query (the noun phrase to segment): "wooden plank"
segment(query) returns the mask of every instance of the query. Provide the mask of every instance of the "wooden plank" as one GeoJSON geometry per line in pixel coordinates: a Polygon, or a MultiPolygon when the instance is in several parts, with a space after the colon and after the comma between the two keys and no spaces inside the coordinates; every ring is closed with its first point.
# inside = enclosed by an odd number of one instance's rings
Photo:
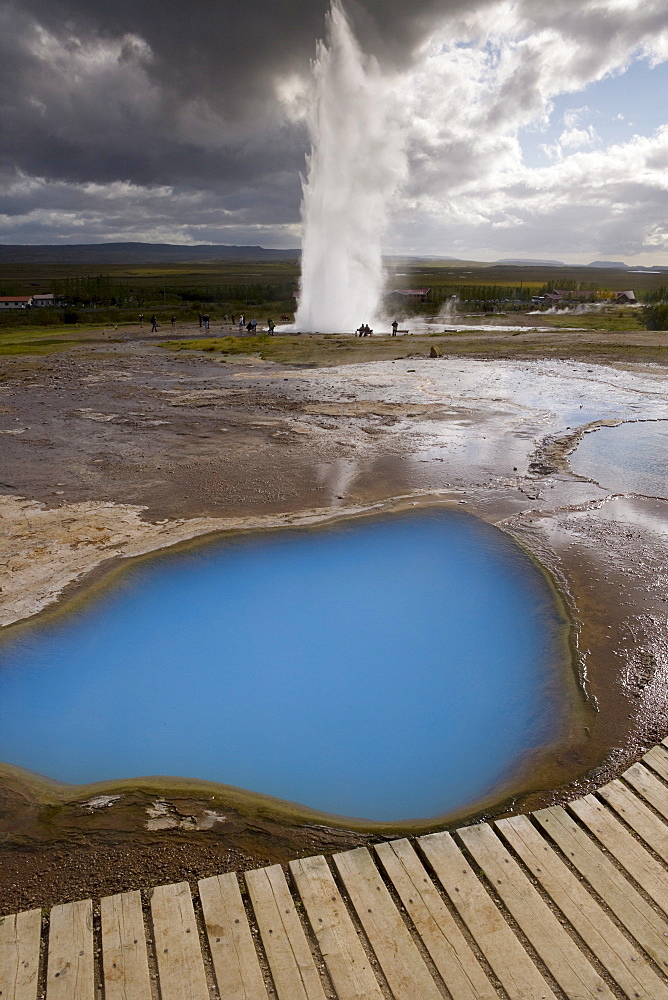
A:
{"type": "Polygon", "coordinates": [[[668,1000],[668,987],[658,976],[575,875],[569,869],[525,815],[496,821],[496,827],[562,912],[577,933],[609,973],[630,1000],[640,997],[644,1000],[668,1000]]]}
{"type": "Polygon", "coordinates": [[[152,1000],[151,988],[140,891],[135,891],[101,898],[101,921],[105,1000],[152,1000]]]}
{"type": "Polygon", "coordinates": [[[668,752],[661,746],[655,746],[643,756],[642,760],[647,764],[662,778],[668,782],[668,752]]]}
{"type": "Polygon", "coordinates": [[[634,764],[621,777],[649,802],[664,819],[668,820],[668,789],[646,768],[640,764],[634,764]]]}
{"type": "Polygon", "coordinates": [[[439,833],[420,838],[418,844],[437,876],[447,895],[456,908],[511,1000],[533,1000],[537,997],[555,1000],[554,994],[500,911],[476,876],[449,833],[439,833]]]}
{"type": "Polygon", "coordinates": [[[93,921],[91,899],[56,906],[51,910],[50,917],[47,977],[47,1000],[94,1000],[93,921]]]}
{"type": "Polygon", "coordinates": [[[668,924],[651,907],[624,876],[603,853],[585,832],[579,828],[562,807],[553,807],[549,809],[536,811],[533,816],[580,873],[589,883],[635,939],[662,968],[668,967],[668,924]]]}
{"type": "Polygon", "coordinates": [[[599,789],[597,794],[623,819],[664,861],[668,862],[668,826],[622,782],[616,779],[599,789]]]}
{"type": "Polygon", "coordinates": [[[498,993],[491,984],[466,939],[408,840],[404,839],[378,844],[375,850],[382,864],[451,995],[459,1000],[497,1000],[498,993]]]}
{"type": "Polygon", "coordinates": [[[651,855],[593,795],[588,795],[569,804],[569,808],[664,912],[668,914],[668,874],[662,864],[655,859],[651,855]]]}
{"type": "Polygon", "coordinates": [[[209,1000],[209,994],[190,888],[187,882],[155,887],[151,897],[151,911],[159,976],[161,999],[167,1000],[209,1000]]]}
{"type": "Polygon", "coordinates": [[[442,1000],[441,992],[435,983],[416,944],[389,893],[368,851],[363,847],[336,855],[333,859],[393,995],[396,1000],[442,1000]]]}
{"type": "Polygon", "coordinates": [[[290,868],[329,972],[339,1000],[383,1000],[383,995],[364,949],[324,857],[320,856],[290,862],[290,868]]]}
{"type": "Polygon", "coordinates": [[[280,865],[246,872],[245,878],[279,1000],[325,1000],[325,994],[313,956],[280,865]]]}
{"type": "Polygon", "coordinates": [[[234,872],[201,880],[198,884],[209,945],[213,961],[220,1000],[267,1000],[267,992],[237,879],[234,872]]]}
{"type": "Polygon", "coordinates": [[[0,997],[4,1000],[36,1000],[38,984],[41,926],[41,911],[36,909],[0,918],[0,997]]]}
{"type": "Polygon", "coordinates": [[[459,829],[456,834],[483,871],[518,925],[566,995],[589,1000],[603,999],[614,1000],[614,996],[604,980],[585,957],[572,938],[563,928],[554,914],[488,824],[482,823],[459,829]]]}

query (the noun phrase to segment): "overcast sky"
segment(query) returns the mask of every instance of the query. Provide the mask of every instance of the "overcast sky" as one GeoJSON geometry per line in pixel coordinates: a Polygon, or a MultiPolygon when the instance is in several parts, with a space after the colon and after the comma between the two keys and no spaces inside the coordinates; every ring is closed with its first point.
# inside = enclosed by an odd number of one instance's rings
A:
{"type": "MultiPolygon", "coordinates": [[[[316,41],[324,35],[328,0],[2,0],[0,14],[0,243],[76,243],[127,240],[299,247],[301,178],[309,142],[306,119],[316,41]]],[[[385,95],[392,93],[392,125],[409,158],[405,182],[393,201],[384,247],[388,253],[436,254],[476,259],[527,257],[583,262],[604,258],[636,264],[668,264],[668,2],[662,0],[348,0],[344,4],[364,52],[378,61],[385,95]]]]}

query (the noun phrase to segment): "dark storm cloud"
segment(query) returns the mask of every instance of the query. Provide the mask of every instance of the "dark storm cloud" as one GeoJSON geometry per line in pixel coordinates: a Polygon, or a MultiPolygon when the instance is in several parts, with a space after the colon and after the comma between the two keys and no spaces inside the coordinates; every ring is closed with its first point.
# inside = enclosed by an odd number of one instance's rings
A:
{"type": "MultiPolygon", "coordinates": [[[[275,100],[276,82],[292,73],[305,74],[325,25],[326,0],[201,0],[185,5],[182,0],[163,0],[159,3],[133,0],[23,0],[20,6],[5,6],[0,37],[0,86],[3,126],[0,155],[5,166],[13,163],[30,174],[77,181],[127,179],[143,184],[223,177],[235,184],[242,176],[271,174],[273,163],[293,169],[302,164],[306,138],[302,129],[286,128],[275,100]]],[[[444,0],[418,0],[408,8],[398,0],[355,0],[350,9],[364,42],[384,59],[403,60],[437,15],[443,16],[444,0]]]]}
{"type": "MultiPolygon", "coordinates": [[[[114,39],[135,34],[146,40],[155,54],[153,76],[178,93],[205,94],[224,103],[233,113],[262,94],[273,75],[291,67],[304,68],[314,51],[315,40],[324,34],[329,0],[197,0],[190,4],[177,0],[22,0],[19,9],[55,33],[70,32],[76,35],[114,39]]],[[[372,50],[382,57],[404,58],[439,19],[470,5],[470,0],[379,0],[349,0],[344,5],[364,48],[372,50]]]]}
{"type": "MultiPolygon", "coordinates": [[[[221,229],[215,239],[223,239],[226,220],[283,224],[299,221],[300,181],[308,139],[305,124],[276,96],[282,81],[306,80],[317,39],[324,36],[329,0],[131,0],[10,0],[0,5],[0,172],[12,181],[3,185],[4,240],[18,239],[32,227],[39,241],[68,203],[79,201],[77,225],[86,230],[103,228],[104,196],[93,210],[94,186],[128,183],[144,189],[173,187],[171,231],[188,224],[191,238],[197,239],[197,226],[211,238],[209,223],[217,211],[221,229]]],[[[346,6],[364,48],[392,66],[403,65],[437,18],[462,5],[463,0],[416,0],[409,7],[401,0],[351,0],[346,6]]],[[[133,223],[159,225],[154,202],[149,196],[143,205],[134,201],[133,223]]],[[[109,233],[114,232],[114,211],[108,204],[109,233]]],[[[170,232],[169,218],[164,218],[165,234],[170,232]]]]}
{"type": "MultiPolygon", "coordinates": [[[[299,240],[300,173],[309,142],[304,113],[317,39],[324,37],[328,0],[39,0],[0,0],[0,239],[7,242],[137,238],[167,241],[240,242],[297,247],[299,240]]],[[[549,169],[526,176],[517,136],[549,119],[554,95],[581,92],[590,82],[617,73],[641,54],[662,61],[668,51],[666,0],[579,0],[410,0],[342,0],[362,48],[388,71],[405,71],[398,85],[398,127],[409,153],[410,171],[396,209],[407,208],[405,231],[413,234],[420,211],[426,252],[452,252],[444,239],[472,229],[511,242],[530,230],[532,219],[549,219],[556,232],[556,206],[577,200],[588,209],[615,171],[623,171],[622,189],[636,177],[649,177],[644,194],[645,214],[620,194],[625,224],[648,233],[647,247],[665,245],[661,211],[667,138],[595,160],[569,154],[588,141],[594,156],[597,137],[572,129],[551,147],[549,169]],[[516,178],[524,178],[526,196],[513,189],[516,178]]]]}

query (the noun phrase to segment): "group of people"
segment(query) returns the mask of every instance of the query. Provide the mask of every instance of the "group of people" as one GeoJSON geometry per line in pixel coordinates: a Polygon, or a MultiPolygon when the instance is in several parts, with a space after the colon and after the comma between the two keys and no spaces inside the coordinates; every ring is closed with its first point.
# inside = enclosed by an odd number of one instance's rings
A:
{"type": "MultiPolygon", "coordinates": [[[[369,336],[373,334],[373,330],[367,324],[363,324],[356,330],[356,334],[358,337],[369,336]]],[[[396,336],[398,328],[398,322],[395,318],[391,325],[392,331],[392,336],[396,336]]]]}
{"type": "MultiPolygon", "coordinates": [[[[243,333],[244,327],[249,334],[255,335],[257,330],[257,320],[254,318],[246,322],[245,317],[242,313],[238,321],[238,328],[240,333],[243,333]]],[[[210,328],[210,316],[207,314],[199,314],[199,327],[208,331],[210,328]]],[[[158,328],[157,316],[154,313],[150,318],[151,328],[151,332],[157,332],[158,328]]],[[[267,321],[269,335],[273,335],[276,324],[271,316],[267,321]]],[[[235,325],[235,317],[226,315],[224,320],[235,325]]],[[[176,319],[176,315],[171,315],[170,320],[172,329],[175,329],[176,319]]],[[[140,312],[139,317],[140,326],[143,326],[144,320],[144,314],[140,312]]]]}
{"type": "MultiPolygon", "coordinates": [[[[244,326],[248,334],[256,335],[257,331],[257,320],[254,318],[246,322],[244,314],[241,314],[238,321],[238,325],[239,333],[243,333],[244,326]]],[[[273,336],[275,327],[275,321],[270,317],[267,321],[269,335],[273,336]]]]}
{"type": "MultiPolygon", "coordinates": [[[[154,313],[150,318],[151,328],[151,332],[157,332],[158,328],[157,316],[154,313]]],[[[144,320],[144,314],[140,312],[139,317],[140,326],[143,326],[144,320]]],[[[172,316],[170,321],[173,329],[175,328],[176,317],[172,316]]]]}
{"type": "MultiPolygon", "coordinates": [[[[245,315],[241,314],[238,320],[239,333],[243,333],[244,327],[250,335],[256,335],[257,329],[257,320],[254,318],[246,322],[245,315]]],[[[365,337],[373,334],[373,329],[364,322],[355,332],[358,337],[365,337]]],[[[210,316],[206,314],[199,314],[199,327],[208,331],[210,327],[210,316]]],[[[275,328],[275,321],[271,317],[267,321],[268,333],[273,337],[275,328]]],[[[155,314],[150,317],[151,327],[151,332],[157,332],[158,327],[157,318],[155,314]]],[[[391,324],[392,336],[396,336],[399,322],[395,319],[391,324]]],[[[225,322],[230,322],[235,326],[235,316],[224,315],[225,322]]],[[[170,318],[171,328],[175,329],[176,316],[172,314],[170,318]]],[[[144,317],[143,313],[139,315],[140,325],[143,325],[144,317]]]]}

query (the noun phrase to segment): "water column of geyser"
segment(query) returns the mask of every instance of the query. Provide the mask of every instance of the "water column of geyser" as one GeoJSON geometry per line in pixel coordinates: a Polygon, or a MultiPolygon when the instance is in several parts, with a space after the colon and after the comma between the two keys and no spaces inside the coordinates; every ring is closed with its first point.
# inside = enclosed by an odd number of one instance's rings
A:
{"type": "Polygon", "coordinates": [[[384,78],[375,59],[363,56],[339,0],[333,0],[328,16],[326,42],[319,42],[313,67],[313,91],[308,120],[312,146],[307,159],[307,176],[303,180],[302,219],[303,223],[302,262],[299,300],[295,321],[295,330],[328,333],[351,331],[363,323],[379,324],[384,283],[381,242],[386,225],[389,203],[404,176],[406,160],[401,132],[393,122],[394,102],[390,83],[384,78]]]}

